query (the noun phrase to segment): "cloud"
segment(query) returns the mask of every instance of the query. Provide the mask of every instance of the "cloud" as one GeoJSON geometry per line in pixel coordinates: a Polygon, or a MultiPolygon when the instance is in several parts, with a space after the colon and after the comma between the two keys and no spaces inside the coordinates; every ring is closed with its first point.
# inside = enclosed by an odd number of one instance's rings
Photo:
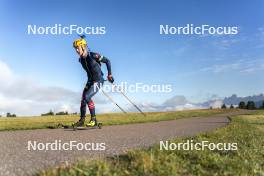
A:
{"type": "MultiPolygon", "coordinates": [[[[7,65],[8,64],[6,64],[0,60],[0,68],[1,72],[0,73],[0,77],[1,83],[4,83],[2,82],[8,83],[11,78],[12,80],[13,75],[11,71],[7,65]]],[[[5,84],[0,84],[3,86],[5,84]]]]}
{"type": "Polygon", "coordinates": [[[167,100],[162,104],[165,106],[175,106],[184,105],[188,103],[187,99],[183,96],[181,95],[177,95],[167,100]]]}
{"type": "Polygon", "coordinates": [[[264,59],[260,59],[244,60],[240,59],[242,60],[238,60],[232,63],[222,64],[217,64],[200,69],[200,71],[205,72],[222,73],[226,72],[235,71],[242,73],[253,73],[259,71],[264,70],[264,59]]]}
{"type": "MultiPolygon", "coordinates": [[[[222,100],[218,99],[213,99],[203,102],[199,103],[195,103],[188,100],[187,100],[185,96],[181,95],[177,95],[165,101],[161,104],[160,108],[166,111],[181,110],[199,109],[209,108],[210,107],[217,108],[221,107],[222,103],[222,100]]],[[[215,97],[216,97],[216,95],[212,96],[215,97]]]]}
{"type": "Polygon", "coordinates": [[[227,50],[225,49],[230,49],[232,47],[248,41],[248,37],[241,34],[237,34],[239,35],[213,35],[211,38],[211,42],[210,44],[218,49],[227,50]]]}
{"type": "Polygon", "coordinates": [[[258,37],[261,36],[263,37],[264,35],[264,27],[260,27],[258,28],[257,29],[257,33],[256,34],[258,37]]]}
{"type": "MultiPolygon", "coordinates": [[[[140,108],[141,109],[146,112],[165,111],[171,111],[182,110],[199,109],[208,108],[203,106],[198,103],[194,103],[187,100],[185,96],[181,95],[176,95],[166,100],[162,103],[161,104],[157,104],[153,102],[147,102],[137,103],[137,104],[140,108]]],[[[136,111],[136,110],[132,105],[129,107],[129,111],[136,111]]]]}
{"type": "MultiPolygon", "coordinates": [[[[153,102],[145,102],[137,103],[137,104],[142,111],[147,112],[155,112],[174,111],[183,110],[202,109],[206,109],[211,107],[214,108],[221,108],[224,102],[223,99],[219,98],[219,96],[214,94],[210,99],[203,102],[194,103],[194,102],[188,100],[185,96],[181,95],[176,95],[166,100],[162,103],[161,104],[157,104],[153,102]]],[[[137,110],[132,105],[129,107],[129,111],[132,112],[136,112],[137,110]]]]}
{"type": "Polygon", "coordinates": [[[214,45],[219,47],[223,49],[227,49],[232,46],[236,44],[242,40],[236,39],[219,39],[213,43],[214,45]]]}
{"type": "MultiPolygon", "coordinates": [[[[81,96],[81,92],[76,92],[62,87],[50,86],[45,86],[41,85],[37,82],[26,77],[15,75],[7,64],[0,60],[0,114],[3,114],[7,112],[15,113],[19,115],[38,115],[45,112],[49,111],[51,109],[54,111],[60,111],[79,112],[79,105],[81,96]]],[[[103,105],[106,101],[99,96],[95,96],[95,102],[103,105]]]]}
{"type": "Polygon", "coordinates": [[[214,99],[206,101],[198,104],[201,104],[199,105],[205,108],[210,108],[208,107],[216,108],[220,108],[223,104],[223,100],[221,99],[214,99]]]}
{"type": "MultiPolygon", "coordinates": [[[[156,104],[152,102],[142,103],[138,104],[141,109],[146,112],[151,112],[160,111],[158,112],[167,111],[187,110],[196,109],[205,109],[210,107],[215,108],[221,108],[221,107],[224,103],[229,106],[232,104],[236,107],[239,103],[241,101],[247,102],[248,101],[255,101],[258,107],[261,106],[264,99],[264,93],[262,93],[262,94],[250,96],[243,97],[239,97],[235,94],[229,97],[221,98],[218,97],[220,96],[214,95],[208,100],[203,102],[195,103],[192,102],[186,99],[186,97],[182,95],[177,95],[170,98],[165,101],[161,104],[156,104]]],[[[135,109],[131,105],[130,110],[131,111],[135,111],[135,109]]]]}
{"type": "Polygon", "coordinates": [[[210,71],[215,73],[219,73],[228,71],[233,70],[238,70],[240,68],[240,64],[236,63],[233,63],[229,64],[213,65],[211,66],[202,68],[201,71],[206,71],[204,72],[210,71]]]}

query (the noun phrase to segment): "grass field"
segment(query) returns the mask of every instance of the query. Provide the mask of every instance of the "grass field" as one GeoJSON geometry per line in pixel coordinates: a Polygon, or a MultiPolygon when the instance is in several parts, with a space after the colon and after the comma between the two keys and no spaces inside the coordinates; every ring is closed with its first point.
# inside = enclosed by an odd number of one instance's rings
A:
{"type": "MultiPolygon", "coordinates": [[[[97,119],[105,125],[115,125],[119,124],[138,123],[157,121],[165,120],[169,120],[189,117],[202,116],[206,116],[221,113],[232,111],[237,111],[235,110],[228,110],[214,109],[212,110],[206,109],[204,110],[191,110],[187,111],[165,112],[159,112],[147,113],[147,116],[145,117],[138,113],[130,113],[126,114],[116,113],[97,115],[97,119]]],[[[74,115],[68,115],[66,116],[52,116],[30,117],[22,117],[8,118],[0,117],[0,130],[20,130],[33,129],[52,128],[56,128],[59,122],[66,125],[69,125],[78,120],[80,116],[74,115]]]]}
{"type": "Polygon", "coordinates": [[[214,132],[204,133],[192,138],[182,138],[170,141],[176,143],[184,142],[191,139],[195,142],[208,141],[214,143],[237,143],[238,150],[234,151],[222,151],[216,150],[212,151],[207,149],[203,151],[191,150],[187,151],[179,150],[161,151],[157,145],[147,149],[137,150],[131,151],[124,155],[116,157],[107,158],[103,160],[89,161],[81,161],[71,166],[55,168],[40,173],[37,175],[46,176],[51,176],[55,175],[64,176],[72,176],[76,175],[80,176],[89,175],[116,175],[120,176],[131,175],[141,176],[139,175],[154,176],[181,175],[243,175],[264,175],[264,110],[258,111],[251,115],[240,115],[242,116],[231,117],[232,121],[227,127],[217,129],[214,132]]]}

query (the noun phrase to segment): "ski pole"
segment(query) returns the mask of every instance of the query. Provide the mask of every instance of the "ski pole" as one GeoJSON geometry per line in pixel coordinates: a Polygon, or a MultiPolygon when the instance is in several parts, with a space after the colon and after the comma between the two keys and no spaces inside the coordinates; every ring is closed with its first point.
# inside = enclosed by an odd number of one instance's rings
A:
{"type": "MultiPolygon", "coordinates": [[[[139,112],[145,116],[147,115],[134,103],[129,99],[127,95],[125,95],[125,94],[121,89],[119,90],[122,95],[136,108],[139,112]]],[[[117,89],[117,87],[112,81],[113,86],[117,89]]]]}
{"type": "Polygon", "coordinates": [[[113,103],[119,108],[122,112],[127,113],[124,109],[119,106],[108,94],[102,89],[101,89],[104,95],[113,103]]]}

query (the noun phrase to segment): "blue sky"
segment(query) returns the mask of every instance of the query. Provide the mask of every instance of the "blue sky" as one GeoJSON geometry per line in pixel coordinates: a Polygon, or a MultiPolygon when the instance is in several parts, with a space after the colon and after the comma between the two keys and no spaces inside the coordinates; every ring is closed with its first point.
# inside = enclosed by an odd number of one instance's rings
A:
{"type": "Polygon", "coordinates": [[[68,35],[27,35],[27,25],[53,26],[54,24],[86,26],[106,26],[106,35],[92,35],[86,36],[90,50],[96,51],[108,57],[112,63],[113,74],[117,83],[124,81],[131,83],[140,82],[148,84],[173,84],[173,92],[160,94],[138,92],[129,94],[138,102],[146,101],[160,103],[176,95],[184,95],[189,101],[196,102],[203,101],[215,96],[222,97],[229,96],[235,93],[241,96],[263,93],[264,53],[264,25],[263,21],[264,15],[264,2],[260,0],[252,1],[214,1],[206,0],[198,1],[192,0],[182,1],[162,0],[156,1],[141,1],[137,0],[129,1],[114,0],[108,1],[82,1],[42,0],[38,1],[24,0],[1,0],[0,5],[0,61],[8,66],[14,75],[32,80],[43,86],[55,86],[76,92],[80,92],[86,80],[85,74],[77,60],[77,56],[72,47],[72,42],[77,36],[76,34],[68,35]],[[175,26],[184,26],[188,24],[200,25],[207,24],[213,26],[239,26],[239,33],[235,35],[216,36],[180,35],[159,35],[159,24],[175,26]]]}

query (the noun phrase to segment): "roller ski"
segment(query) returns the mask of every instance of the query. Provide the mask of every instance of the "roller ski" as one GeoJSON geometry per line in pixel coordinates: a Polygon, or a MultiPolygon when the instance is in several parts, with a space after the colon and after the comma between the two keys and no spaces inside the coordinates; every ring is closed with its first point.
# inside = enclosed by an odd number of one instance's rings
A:
{"type": "Polygon", "coordinates": [[[87,129],[101,129],[102,127],[102,123],[98,122],[97,122],[96,118],[95,120],[90,120],[90,122],[86,124],[85,125],[84,121],[80,120],[75,123],[74,123],[71,125],[65,125],[59,124],[60,126],[61,127],[65,129],[81,130],[84,129],[82,130],[87,129]]]}

